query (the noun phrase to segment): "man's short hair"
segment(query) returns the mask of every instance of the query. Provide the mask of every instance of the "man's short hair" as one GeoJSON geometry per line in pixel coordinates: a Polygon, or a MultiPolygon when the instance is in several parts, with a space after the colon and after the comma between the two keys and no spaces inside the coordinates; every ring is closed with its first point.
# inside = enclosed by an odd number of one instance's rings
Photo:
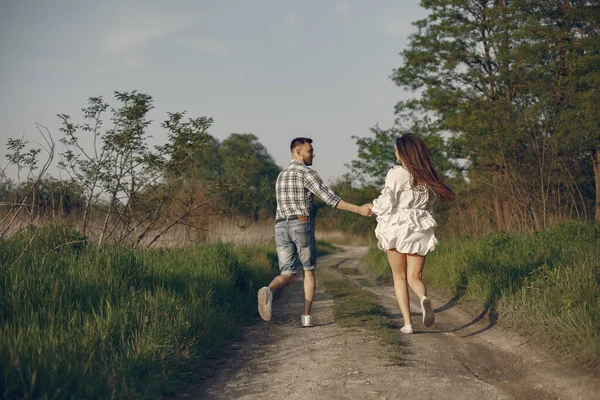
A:
{"type": "Polygon", "coordinates": [[[304,144],[309,143],[309,144],[313,142],[313,140],[309,138],[302,137],[298,137],[298,138],[293,139],[290,145],[290,150],[292,151],[297,147],[304,144]]]}

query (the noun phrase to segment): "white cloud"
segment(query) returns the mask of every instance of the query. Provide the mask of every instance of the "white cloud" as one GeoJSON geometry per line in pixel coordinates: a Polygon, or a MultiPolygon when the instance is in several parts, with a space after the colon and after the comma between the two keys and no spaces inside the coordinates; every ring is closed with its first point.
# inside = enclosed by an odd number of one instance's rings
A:
{"type": "Polygon", "coordinates": [[[205,36],[201,37],[178,37],[176,41],[183,44],[188,47],[195,50],[205,53],[214,55],[225,56],[230,54],[232,50],[232,45],[228,42],[211,37],[205,36]]]}
{"type": "Polygon", "coordinates": [[[103,43],[105,50],[115,53],[127,52],[136,50],[141,46],[151,41],[171,34],[185,28],[189,22],[189,18],[185,16],[150,14],[133,17],[129,17],[121,22],[119,26],[111,28],[111,32],[104,37],[103,43]]]}
{"type": "Polygon", "coordinates": [[[119,19],[109,27],[109,31],[103,35],[101,41],[102,47],[106,53],[105,58],[113,60],[109,69],[117,68],[118,69],[134,70],[147,65],[143,51],[144,46],[148,46],[154,41],[168,36],[187,28],[190,22],[190,17],[185,15],[170,15],[157,12],[149,12],[142,14],[133,14],[129,12],[122,12],[121,15],[127,15],[127,18],[119,19]]]}
{"type": "Polygon", "coordinates": [[[144,60],[141,56],[134,54],[125,57],[124,62],[124,67],[128,70],[132,70],[137,69],[146,65],[146,64],[144,60]]]}
{"type": "Polygon", "coordinates": [[[248,53],[256,51],[261,47],[259,43],[257,41],[253,40],[245,40],[236,45],[243,52],[248,53]]]}
{"type": "Polygon", "coordinates": [[[238,52],[247,53],[257,50],[259,46],[255,41],[249,40],[245,40],[238,42],[234,42],[207,36],[189,36],[185,37],[179,37],[175,39],[178,42],[191,49],[208,54],[218,56],[228,56],[238,52]]]}
{"type": "Polygon", "coordinates": [[[335,10],[342,12],[346,12],[350,10],[352,7],[352,3],[348,1],[338,1],[334,3],[334,6],[335,10]]]}
{"type": "Polygon", "coordinates": [[[269,26],[269,31],[273,36],[278,37],[287,34],[292,30],[296,23],[296,14],[290,11],[285,17],[269,26]]]}
{"type": "Polygon", "coordinates": [[[40,61],[37,65],[38,68],[43,70],[48,69],[55,69],[64,65],[65,63],[64,61],[55,59],[47,59],[40,61]]]}

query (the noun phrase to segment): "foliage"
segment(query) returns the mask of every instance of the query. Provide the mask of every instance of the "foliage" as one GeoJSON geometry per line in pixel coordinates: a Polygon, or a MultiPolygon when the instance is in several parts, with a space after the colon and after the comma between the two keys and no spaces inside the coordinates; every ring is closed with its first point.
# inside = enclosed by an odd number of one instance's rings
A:
{"type": "Polygon", "coordinates": [[[18,174],[25,168],[32,174],[38,167],[38,157],[41,152],[41,149],[30,149],[25,151],[29,142],[22,139],[17,139],[9,138],[7,141],[7,149],[9,153],[5,155],[9,163],[17,166],[18,174]]]}
{"type": "Polygon", "coordinates": [[[8,138],[7,147],[9,153],[5,155],[9,162],[0,172],[0,195],[5,203],[0,205],[6,206],[7,212],[0,216],[0,240],[8,235],[12,229],[16,231],[18,225],[39,223],[38,219],[40,207],[46,207],[44,196],[43,182],[45,175],[53,160],[55,152],[55,143],[48,129],[36,123],[36,127],[45,143],[42,147],[47,154],[46,160],[42,163],[40,156],[42,149],[29,148],[29,142],[22,137],[18,139],[8,138]],[[6,169],[11,165],[17,167],[17,181],[14,182],[6,177],[6,169]],[[22,180],[21,174],[23,169],[27,170],[26,178],[22,180]]]}
{"type": "Polygon", "coordinates": [[[333,244],[327,241],[323,240],[317,240],[316,242],[316,246],[317,256],[320,256],[332,254],[341,251],[341,249],[337,247],[333,244]]]}
{"type": "Polygon", "coordinates": [[[79,191],[79,187],[72,184],[72,182],[58,180],[51,178],[42,177],[35,182],[31,181],[26,181],[16,186],[11,180],[0,181],[0,201],[15,204],[19,200],[30,203],[33,201],[37,209],[41,212],[53,212],[58,213],[62,216],[67,216],[73,213],[77,213],[83,209],[85,201],[82,195],[79,191]],[[25,194],[33,187],[29,194],[25,194]]]}
{"type": "Polygon", "coordinates": [[[352,178],[364,184],[368,184],[376,186],[383,186],[388,170],[394,166],[396,162],[395,155],[395,139],[401,135],[401,131],[395,128],[383,130],[376,126],[370,129],[374,137],[361,137],[353,136],[358,147],[358,159],[351,161],[350,166],[352,178]]]}
{"type": "MultiPolygon", "coordinates": [[[[315,197],[314,208],[315,215],[318,220],[318,226],[328,229],[336,230],[340,230],[351,235],[359,235],[372,234],[375,228],[376,223],[375,219],[362,216],[354,213],[342,212],[327,205],[319,199],[315,197]]],[[[348,174],[332,184],[330,189],[344,200],[353,204],[361,205],[372,202],[379,194],[378,190],[371,186],[364,186],[359,188],[353,187],[353,181],[348,174]]]]}
{"type": "MultiPolygon", "coordinates": [[[[418,132],[425,142],[433,164],[451,187],[459,187],[464,184],[461,167],[450,159],[448,147],[440,133],[431,124],[427,129],[424,124],[428,123],[429,119],[425,118],[421,121],[413,120],[411,130],[402,130],[398,127],[385,130],[375,127],[370,130],[374,136],[370,137],[355,137],[358,148],[358,159],[351,162],[351,173],[336,182],[331,188],[343,198],[356,204],[370,203],[378,197],[384,185],[387,173],[396,163],[396,158],[394,153],[396,140],[402,133],[407,131],[418,132]],[[355,187],[355,182],[370,183],[359,188],[355,187]]],[[[337,228],[347,230],[353,233],[373,231],[375,227],[375,222],[351,215],[342,214],[334,217],[331,212],[325,211],[325,215],[335,222],[331,224],[337,228]]],[[[447,221],[452,212],[452,206],[438,201],[434,206],[437,223],[442,225],[447,221]]],[[[415,117],[404,113],[403,118],[408,121],[415,117]]]]}
{"type": "Polygon", "coordinates": [[[276,206],[274,184],[280,169],[271,156],[255,135],[249,133],[243,134],[234,133],[221,142],[211,137],[207,145],[196,154],[193,164],[187,173],[190,180],[198,183],[208,195],[220,199],[213,204],[214,209],[224,215],[232,216],[237,215],[248,217],[254,220],[272,216],[276,206]]]}
{"type": "Polygon", "coordinates": [[[58,115],[62,122],[60,130],[65,136],[60,140],[66,148],[60,166],[71,175],[73,184],[78,186],[86,200],[86,204],[82,221],[82,233],[88,235],[88,217],[91,209],[100,199],[106,202],[106,212],[98,243],[102,243],[110,237],[120,242],[134,235],[134,244],[140,243],[153,229],[161,229],[149,243],[154,243],[156,239],[205,204],[193,204],[194,196],[189,193],[181,197],[178,192],[185,180],[183,173],[192,162],[194,156],[208,140],[207,130],[214,121],[206,117],[184,120],[185,113],[168,113],[168,118],[161,125],[167,132],[167,144],[157,146],[152,150],[148,144],[149,135],[147,131],[151,123],[147,116],[154,104],[151,95],[135,92],[115,92],[116,99],[122,104],[119,108],[110,108],[112,127],[103,131],[103,116],[110,106],[100,97],[93,97],[88,100],[88,107],[83,109],[83,118],[89,122],[74,124],[68,115],[58,115]],[[171,204],[182,203],[181,214],[174,216],[169,215],[171,204]],[[88,141],[92,142],[91,146],[85,146],[88,141]]]}
{"type": "Polygon", "coordinates": [[[84,123],[76,123],[66,114],[59,115],[62,125],[59,130],[64,136],[59,140],[65,147],[59,165],[71,178],[60,181],[43,176],[54,155],[54,143],[48,131],[47,136],[49,159],[40,169],[39,161],[41,149],[31,149],[24,139],[9,139],[7,159],[18,171],[27,170],[27,181],[11,182],[1,171],[0,196],[8,211],[2,220],[0,238],[18,222],[19,228],[34,222],[38,225],[47,217],[63,218],[76,213],[82,234],[100,244],[108,242],[134,245],[151,245],[176,226],[183,225],[186,230],[204,231],[210,215],[240,216],[255,220],[272,217],[276,206],[274,183],[280,170],[266,149],[254,134],[232,134],[221,143],[207,132],[214,120],[206,117],[186,118],[186,112],[167,113],[168,118],[160,125],[166,132],[166,143],[151,146],[149,113],[153,108],[153,99],[148,94],[133,92],[114,92],[120,106],[113,108],[101,97],[89,97],[87,107],[82,110],[84,123]],[[29,221],[19,218],[25,208],[29,221]],[[108,118],[110,126],[104,127],[108,118]]]}
{"type": "Polygon", "coordinates": [[[599,119],[597,109],[591,110],[597,95],[598,38],[599,5],[591,1],[568,2],[564,1],[516,2],[443,0],[428,0],[421,3],[429,12],[428,18],[413,23],[417,29],[411,36],[408,47],[402,52],[403,64],[393,72],[392,78],[398,86],[419,91],[419,98],[398,104],[397,111],[430,120],[438,131],[452,133],[450,144],[451,156],[468,160],[470,182],[477,193],[490,198],[496,227],[502,229],[540,229],[554,220],[575,217],[586,218],[591,203],[586,186],[593,185],[594,175],[592,164],[600,165],[597,158],[599,119]],[[589,110],[581,127],[579,122],[584,111],[589,110]],[[581,163],[591,155],[591,162],[581,163]]]}
{"type": "Polygon", "coordinates": [[[156,398],[172,392],[185,380],[190,380],[202,374],[207,359],[215,357],[232,339],[238,336],[242,326],[256,316],[253,300],[257,289],[270,280],[275,254],[263,247],[235,247],[218,243],[180,250],[143,251],[116,247],[99,247],[83,242],[79,234],[58,226],[50,226],[41,230],[24,232],[9,243],[0,243],[0,398],[119,398],[123,399],[156,398]]]}
{"type": "Polygon", "coordinates": [[[426,144],[432,161],[440,173],[456,177],[461,175],[461,169],[458,164],[452,162],[449,156],[447,146],[438,129],[430,125],[428,129],[423,126],[423,122],[428,122],[427,118],[419,122],[416,117],[406,114],[402,117],[407,121],[413,119],[410,128],[402,129],[401,125],[385,130],[376,126],[370,129],[373,136],[361,137],[353,136],[358,147],[358,159],[351,161],[350,165],[352,179],[365,185],[371,185],[379,187],[383,187],[388,170],[396,165],[395,148],[396,139],[406,132],[413,132],[419,134],[426,144]]]}
{"type": "Polygon", "coordinates": [[[224,198],[222,209],[229,213],[238,212],[256,219],[272,216],[276,207],[275,188],[275,182],[280,170],[266,149],[254,134],[237,134],[233,133],[222,142],[219,151],[223,164],[223,180],[231,185],[228,195],[224,198]]]}

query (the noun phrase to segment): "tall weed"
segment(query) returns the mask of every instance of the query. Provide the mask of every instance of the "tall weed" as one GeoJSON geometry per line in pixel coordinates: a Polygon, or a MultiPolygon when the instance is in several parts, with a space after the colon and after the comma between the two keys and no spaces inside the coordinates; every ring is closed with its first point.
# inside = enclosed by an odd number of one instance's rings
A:
{"type": "Polygon", "coordinates": [[[157,397],[171,391],[178,382],[192,378],[202,371],[203,361],[217,355],[227,342],[238,335],[242,324],[255,317],[254,297],[257,289],[270,280],[275,255],[264,247],[237,247],[220,243],[185,249],[166,249],[155,251],[135,251],[127,248],[89,246],[77,240],[77,235],[58,226],[43,228],[38,234],[28,233],[0,245],[0,397],[7,398],[137,398],[157,397]]]}

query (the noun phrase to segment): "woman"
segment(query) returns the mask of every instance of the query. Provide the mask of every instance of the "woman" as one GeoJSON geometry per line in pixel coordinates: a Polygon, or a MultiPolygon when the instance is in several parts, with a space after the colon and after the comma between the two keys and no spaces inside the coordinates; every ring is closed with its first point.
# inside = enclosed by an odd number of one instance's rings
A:
{"type": "Polygon", "coordinates": [[[414,134],[408,132],[397,139],[395,155],[400,165],[394,167],[388,172],[381,195],[373,203],[372,211],[377,217],[377,226],[375,230],[379,248],[386,251],[389,263],[392,270],[395,293],[405,322],[400,332],[409,334],[413,333],[407,282],[420,299],[424,325],[429,328],[435,320],[431,302],[427,297],[426,287],[422,280],[422,272],[426,255],[435,249],[437,242],[434,232],[436,224],[430,209],[437,199],[450,200],[454,198],[454,193],[443,181],[432,164],[424,141],[414,134]]]}

